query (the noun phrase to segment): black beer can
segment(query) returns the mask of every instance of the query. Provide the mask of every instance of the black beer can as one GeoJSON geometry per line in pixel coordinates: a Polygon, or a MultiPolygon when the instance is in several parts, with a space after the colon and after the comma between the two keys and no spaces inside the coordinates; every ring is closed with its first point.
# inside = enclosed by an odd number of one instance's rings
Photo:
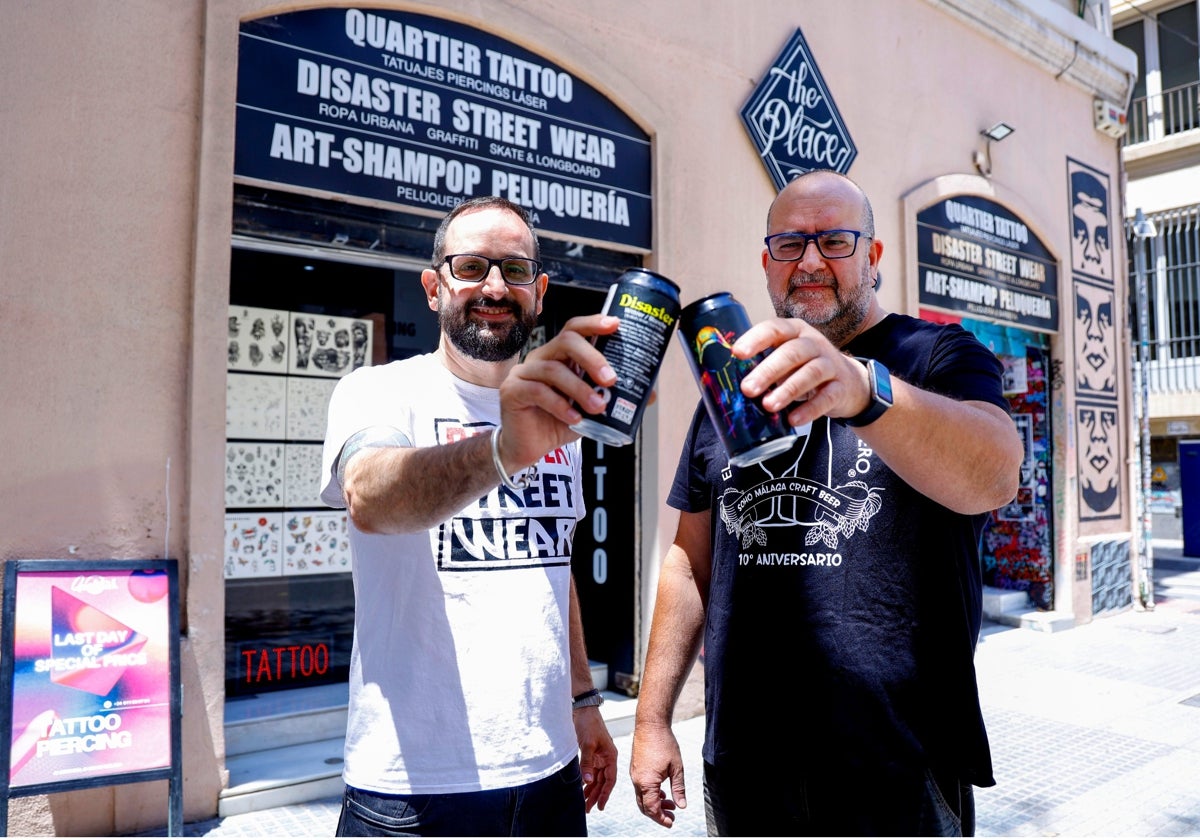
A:
{"type": "Polygon", "coordinates": [[[789,449],[798,438],[783,413],[769,413],[762,408],[760,399],[751,400],[741,392],[741,380],[766,356],[765,352],[744,360],[732,356],[732,344],[752,326],[746,310],[730,293],[720,292],[690,303],[681,311],[679,335],[711,420],[728,453],[730,465],[743,467],[759,462],[789,449]]]}
{"type": "Polygon", "coordinates": [[[622,446],[632,443],[679,317],[680,289],[674,282],[654,272],[640,268],[631,268],[624,271],[610,287],[601,313],[621,318],[617,332],[596,337],[595,343],[617,375],[617,382],[610,388],[594,387],[606,395],[607,403],[603,414],[588,415],[570,428],[582,435],[607,444],[622,446]]]}

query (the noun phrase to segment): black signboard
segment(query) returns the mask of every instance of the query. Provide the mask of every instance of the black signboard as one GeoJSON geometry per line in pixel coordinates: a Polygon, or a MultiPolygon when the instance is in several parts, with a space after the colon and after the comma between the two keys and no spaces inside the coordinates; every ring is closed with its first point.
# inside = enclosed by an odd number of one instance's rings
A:
{"type": "Polygon", "coordinates": [[[797,29],[767,71],[740,112],[743,123],[777,189],[781,189],[797,175],[816,169],[831,169],[844,174],[848,171],[857,154],[856,147],[801,32],[797,29]]]}
{"type": "Polygon", "coordinates": [[[470,196],[499,194],[531,210],[537,229],[648,250],[651,244],[650,148],[648,135],[601,93],[545,58],[481,30],[439,18],[385,9],[321,8],[247,21],[240,27],[235,172],[237,176],[445,212],[470,196]]]}
{"type": "Polygon", "coordinates": [[[1057,332],[1059,317],[1057,263],[1044,244],[1021,219],[1000,204],[980,196],[960,195],[940,201],[917,214],[917,246],[920,305],[1046,332],[1057,332]]]}

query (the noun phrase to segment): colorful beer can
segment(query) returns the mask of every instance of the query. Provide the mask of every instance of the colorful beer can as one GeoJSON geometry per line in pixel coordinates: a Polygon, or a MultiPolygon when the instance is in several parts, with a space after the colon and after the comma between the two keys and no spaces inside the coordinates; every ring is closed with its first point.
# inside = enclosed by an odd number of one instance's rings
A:
{"type": "Polygon", "coordinates": [[[640,268],[631,268],[624,271],[610,287],[602,312],[622,320],[615,333],[598,336],[595,343],[617,375],[617,382],[610,389],[592,385],[606,395],[607,403],[603,414],[588,415],[570,428],[582,435],[607,444],[621,446],[632,443],[678,320],[680,307],[680,289],[674,282],[654,272],[640,268]]]}
{"type": "Polygon", "coordinates": [[[742,380],[767,354],[763,352],[745,361],[732,356],[732,346],[737,338],[750,328],[751,323],[744,307],[728,292],[720,292],[690,303],[681,310],[679,335],[711,420],[728,453],[730,465],[743,467],[759,462],[789,449],[797,441],[796,432],[788,423],[784,413],[769,413],[762,408],[760,399],[748,399],[741,391],[742,380]]]}

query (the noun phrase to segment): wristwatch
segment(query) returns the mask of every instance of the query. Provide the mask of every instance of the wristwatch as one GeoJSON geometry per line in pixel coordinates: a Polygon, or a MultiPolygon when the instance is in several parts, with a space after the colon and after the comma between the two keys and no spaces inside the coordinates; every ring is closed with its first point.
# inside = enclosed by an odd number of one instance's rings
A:
{"type": "Polygon", "coordinates": [[[877,360],[863,357],[852,357],[867,368],[870,391],[870,400],[866,409],[853,417],[840,418],[843,424],[852,427],[866,426],[876,420],[893,405],[893,394],[889,370],[877,360]]]}
{"type": "Polygon", "coordinates": [[[600,706],[604,701],[604,697],[598,689],[594,688],[574,697],[572,704],[572,710],[580,710],[578,709],[594,706],[600,706]]]}

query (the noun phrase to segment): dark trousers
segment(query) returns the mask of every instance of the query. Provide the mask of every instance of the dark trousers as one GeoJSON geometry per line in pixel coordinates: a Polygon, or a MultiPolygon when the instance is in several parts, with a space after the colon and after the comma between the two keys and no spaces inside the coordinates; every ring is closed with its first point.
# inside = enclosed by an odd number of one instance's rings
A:
{"type": "Polygon", "coordinates": [[[883,778],[858,781],[812,773],[808,778],[719,768],[704,762],[705,813],[709,836],[904,836],[908,837],[973,836],[975,819],[973,787],[954,778],[935,777],[932,772],[890,773],[883,778]]]}
{"type": "Polygon", "coordinates": [[[469,837],[496,836],[587,836],[586,817],[579,762],[575,760],[548,778],[517,787],[466,793],[411,795],[391,795],[374,793],[346,786],[336,833],[340,837],[397,836],[446,836],[469,837]]]}

